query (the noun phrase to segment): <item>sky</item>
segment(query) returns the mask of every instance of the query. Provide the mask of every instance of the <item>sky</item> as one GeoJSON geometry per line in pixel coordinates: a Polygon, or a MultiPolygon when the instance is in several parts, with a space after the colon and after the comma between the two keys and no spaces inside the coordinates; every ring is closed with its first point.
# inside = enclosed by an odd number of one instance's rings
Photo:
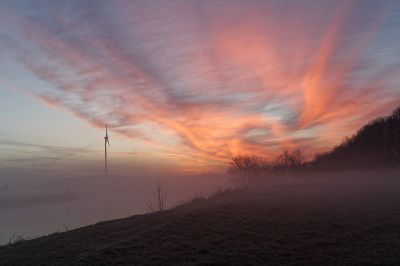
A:
{"type": "Polygon", "coordinates": [[[232,157],[239,154],[251,154],[272,158],[283,150],[300,149],[308,158],[330,149],[370,120],[389,113],[400,104],[400,3],[396,1],[313,1],[309,0],[249,1],[230,0],[216,1],[181,0],[159,1],[146,0],[140,1],[80,1],[2,0],[0,4],[0,165],[0,176],[17,175],[93,174],[103,172],[104,126],[108,123],[110,142],[110,172],[128,174],[204,173],[224,170],[232,157]]]}

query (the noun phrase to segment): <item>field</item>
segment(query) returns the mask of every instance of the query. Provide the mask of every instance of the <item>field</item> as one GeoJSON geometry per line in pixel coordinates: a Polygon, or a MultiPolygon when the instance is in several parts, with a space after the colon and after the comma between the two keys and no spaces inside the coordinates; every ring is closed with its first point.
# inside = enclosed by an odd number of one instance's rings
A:
{"type": "Polygon", "coordinates": [[[282,184],[266,185],[234,191],[223,192],[207,199],[200,197],[196,198],[191,202],[166,211],[134,216],[128,218],[104,222],[89,226],[32,240],[23,241],[0,248],[0,257],[1,265],[132,265],[141,264],[164,265],[172,264],[187,265],[199,264],[256,265],[400,265],[400,182],[394,178],[399,174],[391,173],[392,177],[385,176],[362,179],[362,176],[332,180],[326,177],[322,178],[296,180],[282,184]]]}

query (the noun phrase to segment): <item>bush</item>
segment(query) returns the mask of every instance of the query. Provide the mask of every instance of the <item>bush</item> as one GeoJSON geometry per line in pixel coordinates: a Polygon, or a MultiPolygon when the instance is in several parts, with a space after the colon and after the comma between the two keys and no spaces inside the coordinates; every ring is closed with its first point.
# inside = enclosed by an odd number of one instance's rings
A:
{"type": "Polygon", "coordinates": [[[243,185],[247,185],[250,181],[254,181],[258,179],[264,179],[267,177],[275,176],[279,173],[285,172],[286,173],[296,170],[298,170],[304,166],[305,162],[305,158],[300,150],[296,150],[292,151],[285,151],[281,154],[277,156],[274,160],[270,161],[264,158],[258,156],[246,155],[240,155],[233,157],[228,168],[228,172],[232,178],[232,181],[238,183],[243,186],[243,185]]]}

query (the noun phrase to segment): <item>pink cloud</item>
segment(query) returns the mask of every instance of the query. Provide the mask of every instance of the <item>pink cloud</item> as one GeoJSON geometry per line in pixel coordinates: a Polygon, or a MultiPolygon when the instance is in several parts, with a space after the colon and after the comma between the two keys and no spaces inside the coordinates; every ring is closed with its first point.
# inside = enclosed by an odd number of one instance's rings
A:
{"type": "Polygon", "coordinates": [[[400,98],[400,93],[384,85],[389,76],[380,75],[366,87],[359,87],[354,80],[366,50],[381,27],[384,15],[380,15],[368,31],[360,31],[358,36],[348,41],[350,21],[356,19],[355,11],[357,7],[350,4],[334,5],[328,17],[316,16],[315,24],[308,22],[303,8],[295,4],[287,5],[287,17],[283,17],[274,6],[254,6],[237,3],[226,9],[220,9],[210,2],[200,6],[189,3],[175,3],[156,10],[144,3],[120,2],[107,10],[104,20],[96,15],[85,18],[80,26],[72,26],[66,18],[58,16],[56,22],[62,28],[57,31],[35,19],[22,16],[14,19],[19,23],[21,36],[31,43],[38,54],[22,53],[19,60],[36,76],[52,85],[52,94],[37,95],[44,103],[68,109],[73,115],[83,119],[95,127],[102,127],[106,123],[110,124],[115,132],[159,148],[165,157],[189,161],[188,165],[198,164],[196,169],[211,164],[223,164],[237,153],[251,153],[271,157],[284,149],[302,148],[309,155],[329,149],[343,138],[374,117],[392,111],[400,98]],[[159,138],[149,135],[145,130],[149,127],[160,134],[159,138]],[[165,136],[174,136],[178,141],[173,144],[167,142],[165,136]],[[376,97],[385,97],[382,101],[376,102],[376,97]],[[342,54],[343,50],[352,53],[342,54]]]}

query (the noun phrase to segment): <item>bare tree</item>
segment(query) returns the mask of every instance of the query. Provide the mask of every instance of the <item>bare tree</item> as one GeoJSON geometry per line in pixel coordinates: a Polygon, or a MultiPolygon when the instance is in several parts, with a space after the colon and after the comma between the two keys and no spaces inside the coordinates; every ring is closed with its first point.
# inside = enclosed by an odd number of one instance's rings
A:
{"type": "Polygon", "coordinates": [[[301,169],[305,164],[305,158],[300,150],[295,150],[293,151],[285,151],[281,154],[274,159],[276,160],[269,161],[266,159],[258,156],[244,155],[238,155],[233,157],[228,168],[228,172],[231,176],[233,182],[237,182],[240,185],[244,186],[248,185],[250,181],[263,180],[261,179],[270,178],[280,173],[285,172],[291,172],[295,170],[301,169]]]}
{"type": "Polygon", "coordinates": [[[322,169],[342,169],[374,167],[393,167],[398,168],[400,159],[400,106],[391,115],[384,117],[378,118],[370,122],[361,128],[352,136],[347,138],[340,144],[330,151],[318,155],[311,164],[314,167],[322,169]]]}
{"type": "Polygon", "coordinates": [[[275,159],[275,167],[279,169],[279,168],[285,170],[290,170],[301,167],[304,163],[305,159],[304,156],[301,151],[297,149],[291,152],[289,151],[285,151],[281,154],[275,159]]]}
{"type": "Polygon", "coordinates": [[[167,194],[164,188],[164,186],[160,180],[161,179],[157,179],[155,182],[154,186],[153,195],[153,200],[149,201],[145,201],[145,203],[147,207],[150,211],[161,211],[166,209],[167,203],[167,194]]]}
{"type": "Polygon", "coordinates": [[[259,177],[263,176],[264,177],[271,172],[273,165],[268,161],[264,158],[258,156],[244,155],[236,155],[231,161],[227,171],[231,176],[233,182],[237,183],[241,186],[246,186],[250,180],[254,180],[259,177]]]}

